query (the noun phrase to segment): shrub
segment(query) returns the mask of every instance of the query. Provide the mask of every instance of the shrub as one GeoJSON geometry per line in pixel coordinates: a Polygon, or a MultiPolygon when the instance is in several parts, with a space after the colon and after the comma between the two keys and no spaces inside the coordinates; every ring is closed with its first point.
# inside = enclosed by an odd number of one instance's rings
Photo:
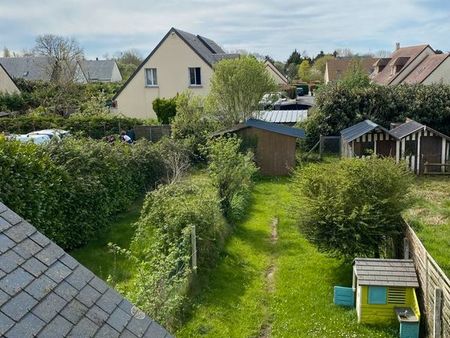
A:
{"type": "Polygon", "coordinates": [[[163,124],[170,124],[172,120],[175,116],[177,112],[176,97],[168,99],[162,98],[157,98],[153,101],[152,105],[155,112],[158,118],[158,121],[163,124]]]}
{"type": "Polygon", "coordinates": [[[87,139],[77,139],[73,138],[43,146],[7,140],[0,138],[0,200],[30,221],[41,231],[66,249],[72,249],[85,243],[98,232],[104,230],[113,216],[128,207],[137,196],[148,188],[152,188],[163,175],[164,168],[159,154],[147,141],[141,141],[132,146],[120,143],[113,144],[87,139]]]}
{"type": "Polygon", "coordinates": [[[348,159],[328,164],[312,164],[298,171],[294,177],[298,203],[296,207],[299,217],[300,228],[311,242],[318,246],[320,250],[348,259],[352,259],[359,256],[378,257],[383,249],[385,255],[389,255],[388,249],[396,235],[400,234],[402,230],[401,212],[409,203],[406,197],[411,180],[411,175],[404,164],[397,164],[391,159],[372,158],[363,159],[348,159]]]}
{"type": "Polygon", "coordinates": [[[208,171],[214,186],[215,186],[221,199],[221,204],[222,210],[226,218],[233,221],[237,220],[242,214],[242,210],[246,207],[249,198],[252,185],[252,177],[257,172],[257,168],[253,161],[253,155],[250,151],[245,154],[241,153],[240,150],[242,140],[236,137],[222,137],[209,141],[207,149],[209,162],[208,167],[208,171]]]}
{"type": "Polygon", "coordinates": [[[135,235],[132,242],[129,254],[138,265],[139,272],[133,290],[130,295],[144,311],[150,314],[153,318],[172,328],[183,306],[192,276],[191,260],[192,250],[191,241],[192,227],[196,227],[197,253],[197,266],[200,271],[213,266],[216,262],[226,234],[227,228],[220,211],[219,202],[216,191],[207,180],[195,183],[184,181],[173,184],[165,185],[147,195],[135,235]]]}

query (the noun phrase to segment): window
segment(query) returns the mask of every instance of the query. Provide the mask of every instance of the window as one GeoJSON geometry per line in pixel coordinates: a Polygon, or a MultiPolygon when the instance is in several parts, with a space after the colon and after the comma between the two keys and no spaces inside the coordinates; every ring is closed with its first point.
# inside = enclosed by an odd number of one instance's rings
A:
{"type": "Polygon", "coordinates": [[[200,86],[201,84],[201,68],[199,67],[191,67],[189,68],[190,84],[192,86],[200,86]]]}
{"type": "Polygon", "coordinates": [[[157,69],[155,68],[149,68],[145,70],[146,78],[146,83],[145,81],[146,86],[156,86],[158,85],[157,76],[157,69]]]}
{"type": "Polygon", "coordinates": [[[387,304],[387,292],[386,287],[373,286],[369,286],[368,289],[368,304],[374,304],[383,305],[387,304]]]}

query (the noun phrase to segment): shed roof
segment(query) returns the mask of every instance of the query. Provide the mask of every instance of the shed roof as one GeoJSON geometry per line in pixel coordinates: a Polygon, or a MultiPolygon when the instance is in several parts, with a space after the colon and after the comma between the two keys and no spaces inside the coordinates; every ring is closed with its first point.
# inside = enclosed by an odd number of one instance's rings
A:
{"type": "Polygon", "coordinates": [[[413,260],[389,259],[357,258],[353,262],[355,272],[359,285],[386,286],[409,287],[418,288],[419,284],[413,260]]]}
{"type": "Polygon", "coordinates": [[[251,127],[271,132],[293,137],[298,138],[305,138],[305,132],[303,129],[291,127],[280,124],[269,122],[263,121],[258,119],[250,118],[246,122],[238,124],[231,128],[214,133],[212,136],[218,136],[238,131],[247,128],[251,127]]]}
{"type": "Polygon", "coordinates": [[[390,132],[386,129],[375,123],[370,120],[366,119],[366,120],[360,122],[341,131],[341,135],[344,141],[349,142],[350,142],[363,135],[377,128],[387,133],[389,133],[390,132]]]}
{"type": "Polygon", "coordinates": [[[0,202],[0,337],[29,337],[38,335],[44,337],[101,337],[172,337],[169,333],[156,322],[136,310],[131,303],[73,258],[26,221],[0,202]]]}
{"type": "Polygon", "coordinates": [[[425,126],[413,120],[408,120],[408,121],[404,123],[389,131],[391,135],[399,139],[400,139],[409,135],[419,130],[424,128],[425,126]]]}
{"type": "Polygon", "coordinates": [[[255,113],[256,118],[267,122],[278,123],[295,123],[306,120],[308,114],[308,110],[272,110],[268,111],[260,111],[255,113]]]}

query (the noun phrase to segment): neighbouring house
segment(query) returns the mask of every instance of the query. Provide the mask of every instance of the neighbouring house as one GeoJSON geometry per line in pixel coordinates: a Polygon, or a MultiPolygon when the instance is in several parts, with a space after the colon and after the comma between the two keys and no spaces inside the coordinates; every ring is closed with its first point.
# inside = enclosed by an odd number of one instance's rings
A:
{"type": "Polygon", "coordinates": [[[20,93],[19,89],[12,78],[6,70],[2,65],[0,62],[0,93],[10,93],[8,94],[20,93]]]}
{"type": "Polygon", "coordinates": [[[308,110],[268,110],[262,111],[255,112],[254,117],[257,119],[268,122],[282,124],[292,126],[299,122],[306,121],[308,114],[308,110]]]}
{"type": "Polygon", "coordinates": [[[189,33],[172,27],[159,43],[130,77],[113,98],[114,111],[130,117],[147,118],[157,118],[151,103],[157,98],[171,98],[187,89],[196,95],[205,96],[209,93],[210,85],[210,79],[213,73],[213,65],[220,60],[239,57],[239,54],[228,54],[215,42],[205,37],[189,33]]]}
{"type": "Polygon", "coordinates": [[[43,81],[50,81],[52,78],[55,62],[52,58],[44,56],[28,56],[24,57],[0,57],[0,63],[6,70],[13,79],[20,79],[36,81],[38,80],[43,81]]]}
{"type": "Polygon", "coordinates": [[[264,63],[266,69],[277,85],[280,86],[287,85],[289,82],[287,78],[280,72],[270,60],[265,60],[264,63]]]}
{"type": "Polygon", "coordinates": [[[25,220],[0,202],[0,337],[110,337],[172,337],[164,328],[143,313],[121,295],[64,251],[25,220]]]}
{"type": "Polygon", "coordinates": [[[76,81],[81,83],[92,82],[102,82],[106,83],[111,82],[118,82],[122,81],[122,76],[115,60],[97,60],[80,60],[77,65],[77,68],[75,72],[75,77],[76,81]]]}
{"type": "Polygon", "coordinates": [[[394,125],[393,129],[388,130],[377,124],[369,120],[363,121],[341,131],[341,155],[344,157],[360,157],[375,154],[382,156],[387,156],[395,158],[398,163],[401,160],[406,161],[409,167],[413,172],[419,174],[426,173],[450,173],[450,137],[415,121],[409,119],[404,123],[394,125]]]}
{"type": "Polygon", "coordinates": [[[384,85],[409,84],[418,84],[416,83],[426,84],[439,83],[450,84],[450,54],[438,54],[428,45],[422,45],[401,47],[397,42],[396,49],[389,58],[380,58],[374,64],[374,71],[371,78],[373,82],[384,85]]]}
{"type": "Polygon", "coordinates": [[[237,135],[243,139],[244,143],[254,148],[255,156],[255,160],[260,170],[261,174],[269,176],[275,176],[288,175],[295,166],[296,156],[296,152],[297,138],[301,139],[305,137],[305,133],[303,129],[294,128],[282,125],[263,121],[251,118],[245,122],[237,125],[232,128],[216,133],[212,136],[219,136],[232,133],[237,135]]]}
{"type": "Polygon", "coordinates": [[[374,64],[378,59],[370,57],[366,57],[350,58],[346,57],[344,58],[337,58],[329,60],[326,63],[324,77],[324,83],[334,82],[340,80],[347,71],[352,63],[353,62],[359,61],[362,68],[369,75],[373,73],[374,69],[374,64]]]}

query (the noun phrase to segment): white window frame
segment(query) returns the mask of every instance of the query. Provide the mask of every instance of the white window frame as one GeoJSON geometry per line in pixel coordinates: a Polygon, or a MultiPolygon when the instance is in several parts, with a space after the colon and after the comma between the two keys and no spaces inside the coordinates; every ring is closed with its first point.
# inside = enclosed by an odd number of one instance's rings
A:
{"type": "Polygon", "coordinates": [[[146,68],[145,71],[145,86],[148,87],[158,87],[158,83],[157,68],[146,68]],[[149,78],[148,74],[151,74],[151,77],[149,78]],[[151,80],[151,82],[148,81],[151,80]]]}
{"type": "Polygon", "coordinates": [[[202,76],[201,67],[189,67],[188,70],[188,78],[189,86],[192,87],[201,87],[202,85],[202,76]],[[191,72],[192,68],[194,71],[194,83],[191,82],[191,72]],[[200,77],[200,81],[198,84],[197,74],[197,69],[199,69],[200,77]]]}

